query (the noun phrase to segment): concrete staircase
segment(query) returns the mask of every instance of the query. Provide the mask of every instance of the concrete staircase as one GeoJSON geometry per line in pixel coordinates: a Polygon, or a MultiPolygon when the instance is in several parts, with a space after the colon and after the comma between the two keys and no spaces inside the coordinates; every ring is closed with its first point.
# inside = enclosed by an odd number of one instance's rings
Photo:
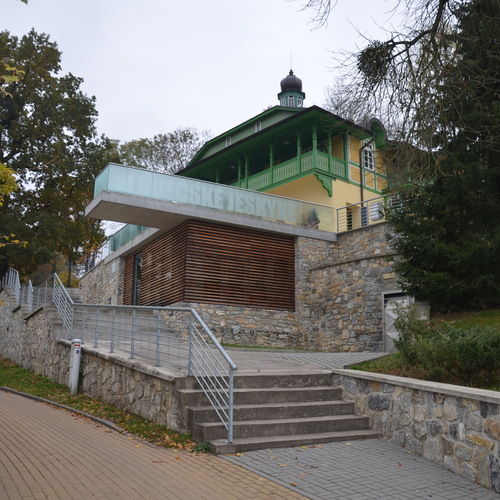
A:
{"type": "Polygon", "coordinates": [[[227,444],[227,432],[216,413],[208,404],[205,394],[193,382],[192,387],[180,390],[181,402],[189,426],[196,440],[209,442],[212,450],[215,454],[230,453],[260,449],[316,444],[337,441],[379,437],[378,433],[370,429],[368,418],[354,414],[354,403],[341,400],[341,389],[332,385],[332,373],[317,373],[310,374],[244,375],[235,377],[234,438],[233,443],[227,444]]]}

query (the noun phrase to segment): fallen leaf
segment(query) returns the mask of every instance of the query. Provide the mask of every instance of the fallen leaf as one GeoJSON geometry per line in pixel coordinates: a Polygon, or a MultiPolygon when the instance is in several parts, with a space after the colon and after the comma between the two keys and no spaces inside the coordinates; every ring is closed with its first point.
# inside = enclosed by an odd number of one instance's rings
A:
{"type": "Polygon", "coordinates": [[[290,482],[290,485],[296,487],[298,484],[295,482],[290,482]]]}
{"type": "Polygon", "coordinates": [[[182,459],[182,458],[178,456],[178,457],[175,458],[176,461],[181,461],[182,459]]]}
{"type": "Polygon", "coordinates": [[[136,444],[135,447],[137,448],[139,448],[143,445],[139,444],[136,444]]]}
{"type": "Polygon", "coordinates": [[[236,453],[236,456],[239,457],[241,456],[241,453],[237,452],[239,453],[236,453]]]}
{"type": "Polygon", "coordinates": [[[282,464],[276,464],[280,467],[285,467],[289,465],[285,463],[284,463],[282,464]]]}
{"type": "Polygon", "coordinates": [[[165,461],[161,460],[153,460],[152,463],[165,463],[165,461]]]}

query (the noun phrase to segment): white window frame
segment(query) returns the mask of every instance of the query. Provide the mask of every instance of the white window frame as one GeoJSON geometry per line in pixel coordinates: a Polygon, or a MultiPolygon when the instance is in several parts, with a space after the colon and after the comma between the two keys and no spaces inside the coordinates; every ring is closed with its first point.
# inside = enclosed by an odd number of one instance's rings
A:
{"type": "Polygon", "coordinates": [[[226,137],[225,143],[226,147],[230,146],[232,143],[232,137],[230,136],[228,137],[226,137]]]}
{"type": "Polygon", "coordinates": [[[255,124],[255,132],[257,132],[261,131],[262,127],[262,125],[261,121],[257,121],[255,124]]]}
{"type": "Polygon", "coordinates": [[[295,100],[294,96],[288,96],[288,107],[295,107],[295,100]]]}
{"type": "Polygon", "coordinates": [[[366,170],[373,172],[375,171],[375,150],[373,144],[368,144],[363,147],[362,152],[362,167],[366,170]]]}

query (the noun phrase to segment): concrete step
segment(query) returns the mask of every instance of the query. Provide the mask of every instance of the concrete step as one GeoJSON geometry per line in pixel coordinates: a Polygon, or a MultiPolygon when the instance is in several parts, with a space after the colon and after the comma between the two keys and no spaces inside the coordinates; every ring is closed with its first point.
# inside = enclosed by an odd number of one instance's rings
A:
{"type": "MultiPolygon", "coordinates": [[[[259,374],[239,375],[234,377],[234,388],[274,388],[324,386],[329,386],[332,382],[332,376],[331,372],[319,371],[317,373],[283,374],[284,373],[276,374],[259,374]]],[[[195,377],[188,377],[185,382],[185,389],[201,389],[195,377]]],[[[225,377],[226,383],[227,385],[227,377],[225,377]]]]}
{"type": "MultiPolygon", "coordinates": [[[[338,400],[340,401],[320,401],[306,402],[284,403],[276,403],[245,405],[235,405],[234,410],[234,421],[242,421],[262,419],[269,420],[275,419],[296,418],[315,417],[333,415],[346,415],[354,413],[354,402],[338,400]]],[[[216,412],[212,407],[206,406],[200,407],[188,408],[188,425],[192,428],[192,424],[203,422],[218,422],[219,418],[216,412]]]]}
{"type": "Polygon", "coordinates": [[[371,439],[380,437],[380,433],[372,430],[355,430],[351,431],[343,431],[296,435],[269,436],[259,437],[240,438],[234,439],[230,445],[225,438],[211,441],[210,444],[211,451],[216,454],[223,454],[241,452],[263,449],[313,445],[332,442],[343,441],[350,441],[364,439],[371,439]]]}
{"type": "MultiPolygon", "coordinates": [[[[362,430],[368,429],[369,421],[368,417],[353,415],[337,415],[335,416],[327,416],[285,419],[241,421],[234,421],[234,438],[260,437],[264,436],[303,435],[315,433],[323,433],[343,431],[362,430]]],[[[193,427],[193,436],[197,439],[203,441],[211,441],[223,438],[227,436],[227,430],[221,422],[207,422],[205,423],[195,423],[193,427]]]]}
{"type": "MultiPolygon", "coordinates": [[[[277,387],[263,388],[239,388],[234,390],[234,404],[258,404],[288,402],[302,402],[339,400],[341,396],[341,389],[338,387],[326,386],[315,386],[311,387],[277,387]]],[[[208,402],[203,390],[189,389],[183,389],[179,391],[182,405],[188,407],[205,406],[208,402]]]]}

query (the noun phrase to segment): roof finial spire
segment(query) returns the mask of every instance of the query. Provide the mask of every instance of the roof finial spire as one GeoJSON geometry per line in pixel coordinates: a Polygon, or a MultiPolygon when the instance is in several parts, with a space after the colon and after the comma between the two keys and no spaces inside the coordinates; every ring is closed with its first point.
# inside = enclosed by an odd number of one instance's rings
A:
{"type": "Polygon", "coordinates": [[[302,81],[296,76],[294,74],[292,69],[290,69],[289,74],[280,81],[281,91],[278,95],[278,97],[281,106],[292,108],[302,108],[305,95],[302,91],[302,81]]]}

